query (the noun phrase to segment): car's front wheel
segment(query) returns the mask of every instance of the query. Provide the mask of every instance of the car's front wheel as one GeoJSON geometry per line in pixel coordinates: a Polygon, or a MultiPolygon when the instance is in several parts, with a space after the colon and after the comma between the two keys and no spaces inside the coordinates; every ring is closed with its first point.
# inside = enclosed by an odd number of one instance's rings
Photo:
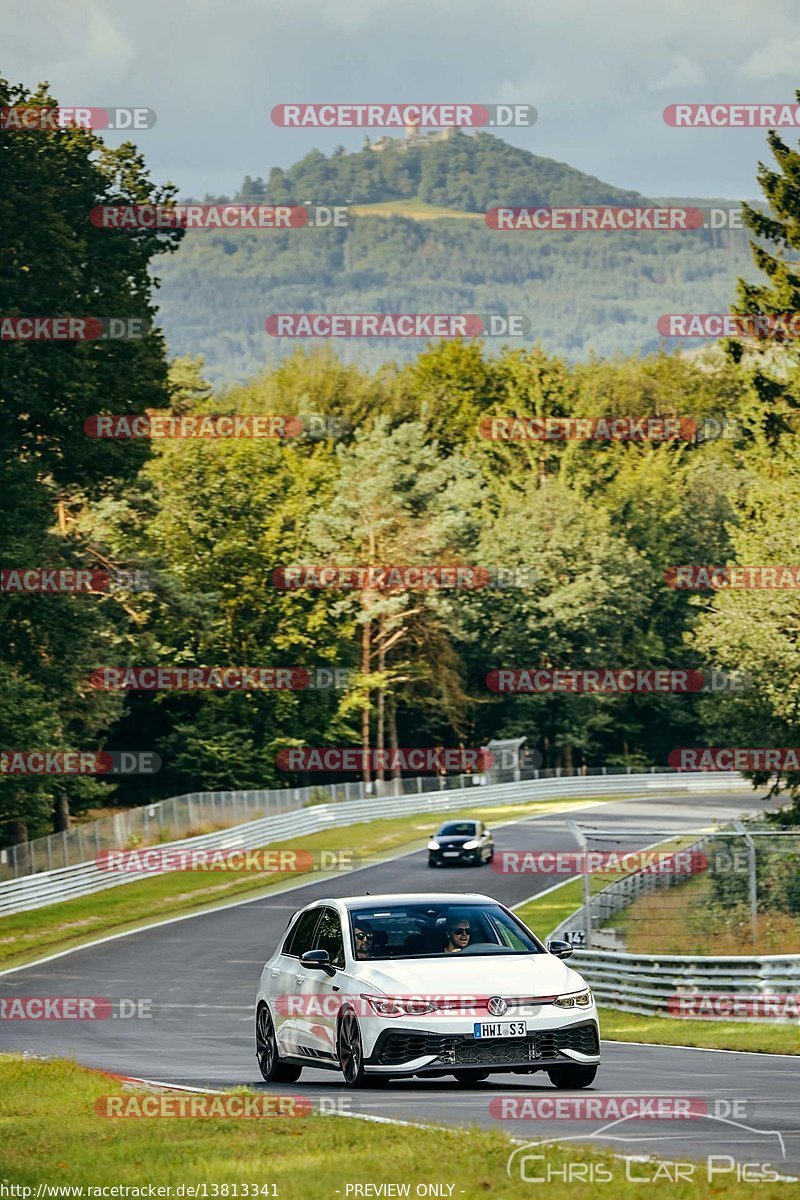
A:
{"type": "Polygon", "coordinates": [[[474,1070],[462,1070],[454,1073],[457,1082],[465,1086],[482,1082],[490,1076],[490,1071],[474,1070]]]}
{"type": "Polygon", "coordinates": [[[572,1065],[570,1066],[561,1066],[550,1069],[547,1073],[551,1082],[556,1088],[568,1090],[588,1087],[594,1082],[597,1071],[597,1065],[572,1065]]]}
{"type": "Polygon", "coordinates": [[[433,856],[429,854],[428,865],[431,869],[439,865],[438,860],[433,856]]]}
{"type": "Polygon", "coordinates": [[[354,1013],[346,1011],[340,1022],[337,1040],[337,1055],[346,1086],[353,1088],[365,1087],[367,1077],[364,1066],[364,1054],[360,1031],[357,1019],[354,1013]]]}
{"type": "Polygon", "coordinates": [[[302,1073],[302,1067],[284,1063],[280,1060],[274,1026],[269,1009],[263,1003],[258,1010],[256,1021],[256,1055],[262,1076],[266,1082],[296,1082],[302,1073]]]}

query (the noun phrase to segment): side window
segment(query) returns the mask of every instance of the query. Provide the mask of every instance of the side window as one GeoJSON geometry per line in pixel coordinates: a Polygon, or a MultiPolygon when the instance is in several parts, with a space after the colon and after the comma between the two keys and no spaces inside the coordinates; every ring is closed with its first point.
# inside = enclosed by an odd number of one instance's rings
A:
{"type": "Polygon", "coordinates": [[[304,951],[312,948],[312,939],[320,914],[320,908],[313,908],[302,914],[284,944],[282,952],[290,956],[299,958],[304,951]]]}
{"type": "Polygon", "coordinates": [[[326,907],[322,912],[322,917],[315,933],[313,949],[323,949],[328,951],[333,966],[344,967],[344,954],[343,937],[341,923],[338,913],[334,910],[326,907]]]}

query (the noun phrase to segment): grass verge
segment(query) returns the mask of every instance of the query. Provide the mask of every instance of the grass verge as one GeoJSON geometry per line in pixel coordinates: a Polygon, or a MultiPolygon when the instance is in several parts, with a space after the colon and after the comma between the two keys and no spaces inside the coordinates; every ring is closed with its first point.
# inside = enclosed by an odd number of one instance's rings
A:
{"type": "MultiPolygon", "coordinates": [[[[599,1008],[603,1041],[634,1041],[662,1045],[680,1045],[702,1048],[752,1052],[800,1055],[800,1033],[796,1024],[772,1024],[744,1021],[725,1021],[640,1015],[610,1008],[599,1008]]],[[[529,900],[514,910],[521,919],[544,937],[582,904],[582,881],[566,882],[542,898],[529,900]]]]}
{"type": "MultiPolygon", "coordinates": [[[[0,969],[23,965],[43,956],[83,944],[105,934],[125,932],[175,916],[251,896],[255,898],[287,883],[320,878],[319,874],[310,871],[257,873],[236,871],[189,871],[168,873],[52,905],[0,918],[0,969]]],[[[564,811],[588,802],[572,799],[487,808],[476,805],[448,814],[408,814],[401,817],[369,821],[270,844],[270,849],[352,850],[355,863],[423,847],[426,838],[444,816],[453,819],[476,817],[496,823],[521,817],[564,811]]]]}
{"type": "Polygon", "coordinates": [[[600,1008],[600,1015],[603,1040],[637,1041],[662,1045],[678,1045],[702,1048],[752,1052],[800,1055],[800,1032],[796,1024],[770,1024],[758,1022],[659,1017],[629,1013],[618,1009],[600,1008]]]}
{"type": "MultiPolygon", "coordinates": [[[[0,1125],[4,1128],[2,1182],[30,1188],[29,1197],[46,1188],[130,1187],[129,1196],[148,1196],[148,1185],[172,1190],[161,1195],[192,1195],[188,1188],[206,1184],[205,1197],[279,1196],[282,1200],[314,1200],[370,1194],[416,1195],[416,1186],[437,1184],[442,1190],[430,1194],[472,1200],[476,1197],[531,1197],[531,1182],[508,1176],[506,1167],[512,1147],[503,1129],[424,1129],[335,1117],[212,1118],[110,1118],[97,1115],[94,1104],[104,1096],[130,1096],[117,1080],[64,1061],[0,1056],[0,1125]],[[352,1191],[358,1185],[394,1185],[392,1191],[352,1191]]],[[[614,1181],[613,1197],[641,1197],[641,1183],[626,1180],[625,1163],[607,1153],[574,1146],[547,1146],[545,1163],[534,1163],[537,1174],[549,1169],[555,1175],[546,1192],[550,1200],[575,1200],[575,1183],[563,1182],[564,1164],[577,1163],[585,1174],[589,1166],[614,1181]]],[[[691,1182],[672,1182],[654,1162],[636,1162],[637,1178],[661,1176],[650,1184],[648,1195],[656,1200],[701,1200],[709,1189],[704,1164],[691,1182]]],[[[789,1195],[790,1183],[770,1182],[757,1185],[761,1200],[775,1200],[789,1195]]],[[[724,1189],[731,1200],[751,1200],[753,1185],[728,1179],[724,1189]]],[[[596,1198],[610,1195],[605,1182],[582,1183],[581,1195],[596,1198]]],[[[523,1131],[525,1139],[536,1137],[534,1129],[523,1131]]]]}

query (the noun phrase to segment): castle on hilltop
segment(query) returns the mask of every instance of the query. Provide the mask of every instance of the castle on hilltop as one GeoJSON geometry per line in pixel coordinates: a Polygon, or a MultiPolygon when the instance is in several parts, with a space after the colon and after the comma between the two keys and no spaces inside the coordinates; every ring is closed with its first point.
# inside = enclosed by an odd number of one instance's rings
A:
{"type": "Polygon", "coordinates": [[[365,135],[364,149],[369,149],[375,152],[382,152],[391,147],[407,150],[414,145],[448,140],[458,132],[457,127],[453,126],[446,127],[440,130],[423,131],[416,125],[405,125],[405,139],[403,140],[385,135],[373,143],[370,142],[369,135],[365,135]]]}

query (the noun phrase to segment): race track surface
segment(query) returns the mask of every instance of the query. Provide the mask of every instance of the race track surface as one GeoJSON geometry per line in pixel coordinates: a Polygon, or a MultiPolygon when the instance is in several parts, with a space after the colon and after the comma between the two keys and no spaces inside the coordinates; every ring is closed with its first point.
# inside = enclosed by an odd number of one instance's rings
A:
{"type": "MultiPolygon", "coordinates": [[[[0,1049],[73,1058],[86,1065],[139,1078],[200,1088],[245,1085],[264,1089],[253,1052],[253,1002],[263,961],[272,952],[291,914],[313,898],[363,893],[445,891],[483,892],[513,906],[561,881],[563,877],[499,874],[491,868],[430,870],[425,850],[272,895],[119,937],[0,975],[0,996],[98,996],[151,1001],[151,1019],[80,1021],[0,1021],[0,1049]]],[[[587,1139],[626,1155],[656,1153],[671,1160],[727,1153],[740,1162],[771,1163],[783,1174],[800,1176],[800,1058],[605,1042],[596,1085],[580,1093],[555,1092],[546,1076],[492,1075],[486,1082],[465,1089],[452,1079],[392,1081],[378,1088],[355,1093],[342,1087],[339,1073],[306,1068],[299,1083],[268,1087],[319,1100],[347,1111],[416,1122],[498,1127],[525,1141],[550,1137],[587,1139]],[[499,1117],[493,1097],[564,1096],[688,1096],[706,1099],[717,1116],[690,1121],[626,1121],[598,1137],[608,1120],[510,1120],[499,1117]],[[744,1110],[730,1112],[732,1101],[745,1102],[744,1110]]],[[[620,832],[621,847],[649,846],[663,831],[701,828],[763,807],[748,793],[685,797],[653,792],[558,814],[530,817],[500,826],[486,813],[498,849],[575,849],[566,823],[570,818],[620,832]]],[[[411,815],[409,826],[423,825],[429,818],[411,815]]]]}

